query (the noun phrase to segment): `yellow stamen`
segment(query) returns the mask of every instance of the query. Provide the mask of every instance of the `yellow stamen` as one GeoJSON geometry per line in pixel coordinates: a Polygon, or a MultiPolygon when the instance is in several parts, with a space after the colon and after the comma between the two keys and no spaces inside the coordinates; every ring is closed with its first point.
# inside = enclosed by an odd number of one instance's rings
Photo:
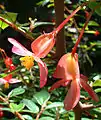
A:
{"type": "Polygon", "coordinates": [[[7,81],[4,85],[4,88],[7,88],[5,89],[9,88],[9,83],[7,81]]]}
{"type": "Polygon", "coordinates": [[[69,53],[67,59],[68,64],[68,68],[67,68],[69,73],[73,75],[76,75],[76,62],[75,57],[73,57],[71,53],[69,53]]]}
{"type": "Polygon", "coordinates": [[[26,57],[22,57],[20,58],[21,64],[22,65],[28,70],[34,65],[34,57],[32,56],[24,56],[26,57]]]}

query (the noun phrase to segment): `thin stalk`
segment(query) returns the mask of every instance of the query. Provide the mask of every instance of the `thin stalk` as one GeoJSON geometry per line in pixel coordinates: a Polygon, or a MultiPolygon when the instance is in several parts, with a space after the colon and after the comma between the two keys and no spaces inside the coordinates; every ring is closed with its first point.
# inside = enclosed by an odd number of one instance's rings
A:
{"type": "MultiPolygon", "coordinates": [[[[10,108],[10,104],[8,98],[5,97],[5,98],[0,95],[0,101],[4,102],[4,103],[8,104],[9,109],[10,108]]],[[[22,115],[18,112],[16,110],[16,112],[12,114],[16,115],[16,118],[17,116],[19,120],[25,120],[22,115]]]]}
{"type": "Polygon", "coordinates": [[[0,16],[0,20],[6,23],[7,24],[16,31],[20,32],[22,35],[29,39],[33,41],[35,39],[33,37],[29,35],[29,34],[19,27],[18,27],[13,23],[6,19],[0,16]]]}
{"type": "Polygon", "coordinates": [[[89,14],[89,15],[84,25],[84,26],[81,31],[77,41],[72,50],[72,54],[74,55],[77,49],[78,45],[79,44],[84,33],[86,27],[94,11],[91,11],[89,14]]]}
{"type": "Polygon", "coordinates": [[[69,15],[56,29],[55,30],[57,34],[64,26],[70,19],[72,17],[82,8],[82,6],[86,5],[84,4],[83,4],[80,6],[69,15]]]}

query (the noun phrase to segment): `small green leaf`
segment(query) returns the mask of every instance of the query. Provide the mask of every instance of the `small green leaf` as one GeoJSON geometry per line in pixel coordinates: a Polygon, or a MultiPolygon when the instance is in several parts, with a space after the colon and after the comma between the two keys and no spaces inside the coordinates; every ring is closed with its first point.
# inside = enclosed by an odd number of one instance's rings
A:
{"type": "Polygon", "coordinates": [[[56,102],[52,103],[47,106],[46,105],[46,109],[49,109],[55,107],[63,107],[64,106],[63,102],[56,102]]]}
{"type": "Polygon", "coordinates": [[[37,92],[34,96],[35,100],[41,105],[42,105],[48,101],[50,97],[50,95],[47,91],[43,90],[39,92],[37,92]]]}
{"type": "Polygon", "coordinates": [[[23,99],[23,101],[22,101],[26,106],[28,109],[34,113],[38,113],[39,111],[39,109],[37,105],[32,101],[27,99],[23,99]]]}
{"type": "Polygon", "coordinates": [[[42,117],[38,120],[55,120],[55,118],[49,117],[42,117]]]}
{"type": "Polygon", "coordinates": [[[99,24],[97,22],[93,21],[89,21],[88,25],[91,26],[99,26],[99,24]]]}
{"type": "Polygon", "coordinates": [[[44,25],[54,25],[54,23],[50,22],[35,22],[34,25],[34,27],[36,27],[44,25]]]}
{"type": "MultiPolygon", "coordinates": [[[[4,13],[6,14],[0,14],[0,16],[6,19],[11,22],[15,22],[16,21],[17,13],[7,12],[4,13]]],[[[0,28],[4,29],[9,26],[9,25],[4,22],[3,23],[0,19],[0,28]]]]}
{"type": "Polygon", "coordinates": [[[25,89],[21,88],[16,88],[12,90],[8,95],[8,97],[13,97],[24,93],[25,91],[25,89]]]}
{"type": "Polygon", "coordinates": [[[94,81],[93,86],[100,86],[101,88],[101,79],[99,80],[94,81]]]}
{"type": "Polygon", "coordinates": [[[14,103],[10,103],[10,107],[12,112],[20,112],[22,109],[23,111],[23,109],[25,105],[22,103],[18,104],[18,105],[14,103]]]}
{"type": "Polygon", "coordinates": [[[101,4],[97,2],[93,1],[91,2],[89,2],[89,6],[91,9],[95,9],[95,11],[100,17],[101,15],[101,4]]]}
{"type": "Polygon", "coordinates": [[[101,88],[99,88],[95,89],[95,91],[96,93],[100,93],[101,92],[101,88]]]}
{"type": "Polygon", "coordinates": [[[4,107],[4,108],[1,109],[4,111],[10,111],[11,113],[11,109],[9,108],[4,107]]]}
{"type": "Polygon", "coordinates": [[[89,2],[89,6],[92,10],[93,9],[98,5],[98,3],[94,1],[90,1],[92,2],[89,2]]]}
{"type": "Polygon", "coordinates": [[[27,120],[33,120],[33,118],[31,116],[27,115],[22,115],[24,119],[25,118],[27,120]]]}

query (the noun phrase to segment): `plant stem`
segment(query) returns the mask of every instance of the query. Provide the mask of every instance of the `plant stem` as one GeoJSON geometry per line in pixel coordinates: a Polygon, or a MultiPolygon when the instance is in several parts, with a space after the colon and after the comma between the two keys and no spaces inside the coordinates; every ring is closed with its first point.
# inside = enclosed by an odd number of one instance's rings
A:
{"type": "Polygon", "coordinates": [[[77,41],[72,50],[72,54],[74,55],[77,49],[78,44],[79,44],[84,33],[84,31],[92,15],[94,11],[91,11],[89,14],[89,15],[84,25],[84,26],[81,31],[77,41]]]}
{"type": "Polygon", "coordinates": [[[78,103],[74,109],[73,109],[75,116],[75,120],[81,120],[82,112],[82,107],[80,102],[78,102],[78,103]]]}
{"type": "Polygon", "coordinates": [[[4,18],[0,16],[0,20],[4,22],[14,29],[14,30],[19,32],[24,36],[29,39],[33,41],[35,39],[26,32],[19,27],[18,27],[13,23],[4,18]]]}
{"type": "MultiPolygon", "coordinates": [[[[10,106],[9,103],[10,104],[8,100],[8,98],[5,98],[0,95],[0,101],[1,101],[8,104],[8,107],[10,106]]],[[[25,120],[19,112],[14,112],[16,113],[12,113],[15,114],[18,118],[20,120],[25,120]]]]}
{"type": "Polygon", "coordinates": [[[39,120],[39,118],[44,111],[45,109],[46,103],[42,105],[41,108],[40,112],[37,114],[36,119],[37,120],[39,120]]]}
{"type": "MultiPolygon", "coordinates": [[[[64,33],[64,29],[65,28],[61,29],[61,32],[60,30],[56,37],[56,51],[54,57],[55,60],[59,60],[61,57],[62,56],[65,54],[66,50],[66,43],[64,33]],[[60,48],[61,45],[61,50],[60,48]]],[[[55,24],[56,22],[56,27],[57,27],[63,22],[64,18],[64,0],[54,0],[54,4],[55,12],[56,21],[55,24]]]]}
{"type": "Polygon", "coordinates": [[[75,10],[62,22],[55,30],[57,33],[61,30],[64,26],[70,19],[72,17],[85,5],[83,4],[80,6],[75,10]]]}

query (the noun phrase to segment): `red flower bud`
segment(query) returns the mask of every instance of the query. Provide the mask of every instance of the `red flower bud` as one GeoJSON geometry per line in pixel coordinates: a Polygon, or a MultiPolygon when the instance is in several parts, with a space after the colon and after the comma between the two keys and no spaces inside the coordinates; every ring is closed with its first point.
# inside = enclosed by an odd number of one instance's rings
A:
{"type": "Polygon", "coordinates": [[[0,107],[0,118],[2,118],[4,114],[2,110],[3,106],[1,104],[0,107]]]}
{"type": "Polygon", "coordinates": [[[96,36],[98,36],[100,33],[97,29],[94,34],[96,36]]]}
{"type": "Polygon", "coordinates": [[[12,63],[9,67],[9,68],[11,71],[16,69],[16,68],[12,63]]]}
{"type": "Polygon", "coordinates": [[[7,68],[9,68],[12,63],[12,59],[8,57],[6,57],[4,61],[7,68]]]}
{"type": "Polygon", "coordinates": [[[4,114],[3,111],[0,111],[0,118],[2,118],[4,114]]]}

